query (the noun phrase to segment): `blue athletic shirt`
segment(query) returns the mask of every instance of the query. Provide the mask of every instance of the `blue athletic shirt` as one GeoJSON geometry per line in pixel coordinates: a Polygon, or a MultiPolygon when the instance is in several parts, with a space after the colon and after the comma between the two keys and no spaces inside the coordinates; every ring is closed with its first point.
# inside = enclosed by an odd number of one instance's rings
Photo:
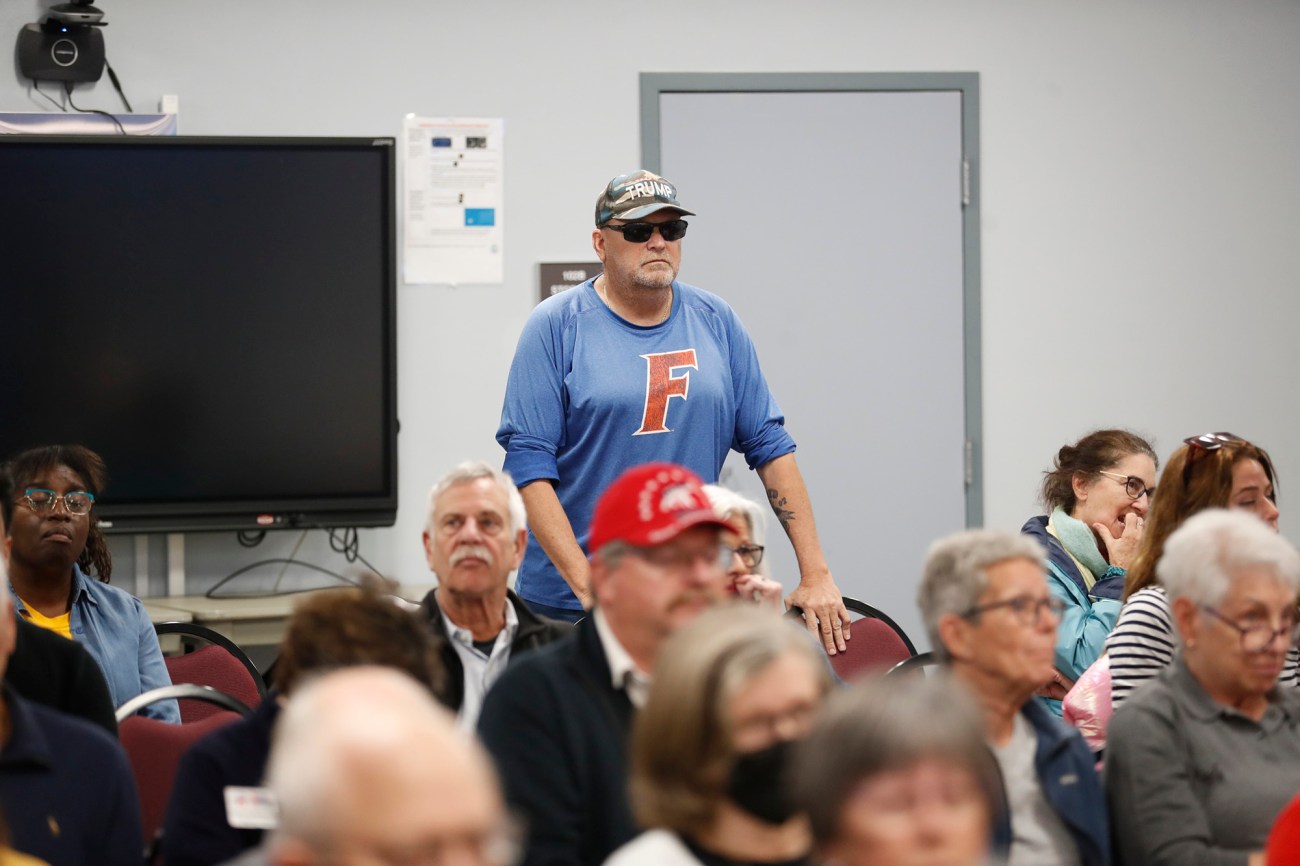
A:
{"type": "MultiPolygon", "coordinates": [[[[665,322],[649,327],[635,326],[613,313],[597,294],[590,280],[540,303],[525,324],[510,371],[497,440],[507,452],[504,466],[519,487],[544,478],[554,481],[557,495],[585,552],[594,503],[607,486],[626,469],[650,461],[671,461],[692,469],[707,482],[716,482],[729,449],[741,452],[752,470],[796,449],[784,426],[784,419],[760,369],[754,345],[734,311],[715,294],[674,281],[672,310],[665,322]]],[[[530,532],[527,551],[517,577],[517,592],[523,599],[554,607],[578,609],[580,604],[530,532]]]]}

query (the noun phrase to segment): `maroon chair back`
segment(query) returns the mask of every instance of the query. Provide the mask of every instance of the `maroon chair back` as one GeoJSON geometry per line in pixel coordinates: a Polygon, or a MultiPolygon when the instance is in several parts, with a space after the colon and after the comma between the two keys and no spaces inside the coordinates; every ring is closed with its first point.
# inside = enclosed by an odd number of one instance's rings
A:
{"type": "Polygon", "coordinates": [[[127,755],[135,777],[139,797],[143,836],[147,844],[154,839],[163,822],[180,758],[191,744],[208,733],[239,719],[239,713],[214,707],[216,712],[199,722],[176,725],[137,715],[130,716],[119,723],[119,739],[127,755]]]}
{"type": "MultiPolygon", "coordinates": [[[[165,657],[165,662],[173,684],[191,684],[208,685],[236,698],[251,708],[255,708],[261,703],[261,694],[252,676],[241,662],[223,647],[210,645],[185,654],[165,657]]],[[[206,701],[181,699],[179,703],[182,720],[186,724],[203,720],[223,711],[220,707],[206,701]]]]}
{"type": "Polygon", "coordinates": [[[851,682],[867,674],[885,672],[914,654],[895,630],[883,620],[871,618],[862,618],[852,621],[851,639],[846,642],[846,651],[830,657],[831,664],[837,675],[846,682],[851,682]]]}
{"type": "MultiPolygon", "coordinates": [[[[886,673],[896,665],[917,655],[915,646],[902,628],[882,611],[856,599],[844,595],[843,601],[847,610],[855,616],[851,624],[851,639],[846,642],[846,651],[829,657],[832,667],[841,680],[849,682],[872,673],[886,673]]],[[[793,607],[786,615],[802,620],[802,610],[793,607]]]]}

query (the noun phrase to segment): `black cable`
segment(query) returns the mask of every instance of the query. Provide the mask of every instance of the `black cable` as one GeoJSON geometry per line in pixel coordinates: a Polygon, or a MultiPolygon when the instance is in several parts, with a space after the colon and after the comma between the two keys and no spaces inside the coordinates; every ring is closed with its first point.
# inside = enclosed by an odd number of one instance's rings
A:
{"type": "Polygon", "coordinates": [[[72,99],[72,92],[73,86],[72,82],[65,82],[64,90],[67,96],[69,105],[76,111],[82,113],[91,113],[101,115],[109,118],[114,124],[121,135],[127,135],[126,131],[118,119],[112,114],[108,112],[96,109],[83,109],[75,105],[72,99]]]}
{"type": "Polygon", "coordinates": [[[40,89],[39,84],[39,80],[33,78],[31,85],[35,92],[51,103],[56,108],[63,112],[67,112],[67,106],[60,103],[40,89]]]}
{"type": "Polygon", "coordinates": [[[109,63],[105,58],[105,66],[111,82],[122,101],[126,109],[127,113],[133,113],[133,109],[124,93],[123,89],[115,72],[109,63]]]}
{"type": "Polygon", "coordinates": [[[276,590],[268,592],[246,594],[238,593],[227,595],[218,595],[216,591],[236,578],[254,569],[267,565],[281,564],[302,566],[333,578],[342,583],[353,586],[361,586],[359,582],[344,575],[314,564],[291,558],[273,558],[255,562],[240,568],[223,578],[205,593],[205,597],[216,599],[247,598],[267,598],[313,591],[322,587],[312,587],[294,590],[276,590]]]}
{"type": "MultiPolygon", "coordinates": [[[[223,578],[205,593],[207,598],[265,598],[311,591],[320,587],[287,591],[278,589],[280,578],[276,579],[276,588],[269,592],[221,596],[216,594],[219,589],[239,576],[255,568],[271,564],[299,565],[329,576],[349,585],[362,586],[360,582],[318,565],[296,559],[297,546],[289,558],[275,558],[262,560],[240,568],[223,578]]],[[[332,551],[343,555],[348,563],[360,562],[371,572],[386,582],[391,582],[359,553],[359,534],[356,527],[337,528],[311,523],[306,525],[310,528],[327,532],[332,551]]],[[[236,535],[242,546],[251,547],[261,542],[261,537],[252,543],[245,543],[247,536],[265,536],[266,532],[262,530],[254,532],[241,531],[236,535]]]]}
{"type": "Polygon", "coordinates": [[[330,542],[331,549],[343,555],[348,563],[353,563],[359,561],[374,574],[386,580],[383,574],[359,553],[359,535],[356,527],[349,527],[342,530],[342,539],[336,538],[337,528],[316,527],[326,529],[330,542]]]}

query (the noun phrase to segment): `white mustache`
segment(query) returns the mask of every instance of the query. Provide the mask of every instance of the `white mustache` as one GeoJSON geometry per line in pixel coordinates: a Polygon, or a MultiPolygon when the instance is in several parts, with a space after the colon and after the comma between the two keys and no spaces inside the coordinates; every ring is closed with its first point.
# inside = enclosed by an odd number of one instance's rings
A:
{"type": "Polygon", "coordinates": [[[483,560],[487,565],[494,565],[494,559],[491,552],[487,547],[480,545],[463,545],[454,550],[450,558],[450,564],[454,566],[464,559],[471,557],[483,560]]]}

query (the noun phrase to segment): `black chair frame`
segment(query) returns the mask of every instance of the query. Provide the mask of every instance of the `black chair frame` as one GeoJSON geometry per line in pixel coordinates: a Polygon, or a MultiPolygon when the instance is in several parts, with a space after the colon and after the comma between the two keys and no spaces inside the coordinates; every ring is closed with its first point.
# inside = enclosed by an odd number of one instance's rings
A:
{"type": "Polygon", "coordinates": [[[928,651],[899,662],[888,671],[885,676],[905,675],[921,669],[925,667],[938,665],[940,661],[934,652],[928,651]]]}
{"type": "Polygon", "coordinates": [[[115,715],[119,725],[145,707],[159,701],[171,699],[195,699],[218,705],[246,717],[252,714],[253,710],[236,698],[210,686],[191,684],[182,684],[159,687],[145,692],[130,699],[117,708],[115,715]]]}
{"type": "Polygon", "coordinates": [[[174,621],[154,624],[155,631],[158,636],[173,634],[198,638],[225,650],[238,660],[249,673],[254,682],[260,697],[265,700],[269,691],[262,675],[245,652],[236,644],[220,632],[200,624],[174,621]]]}

